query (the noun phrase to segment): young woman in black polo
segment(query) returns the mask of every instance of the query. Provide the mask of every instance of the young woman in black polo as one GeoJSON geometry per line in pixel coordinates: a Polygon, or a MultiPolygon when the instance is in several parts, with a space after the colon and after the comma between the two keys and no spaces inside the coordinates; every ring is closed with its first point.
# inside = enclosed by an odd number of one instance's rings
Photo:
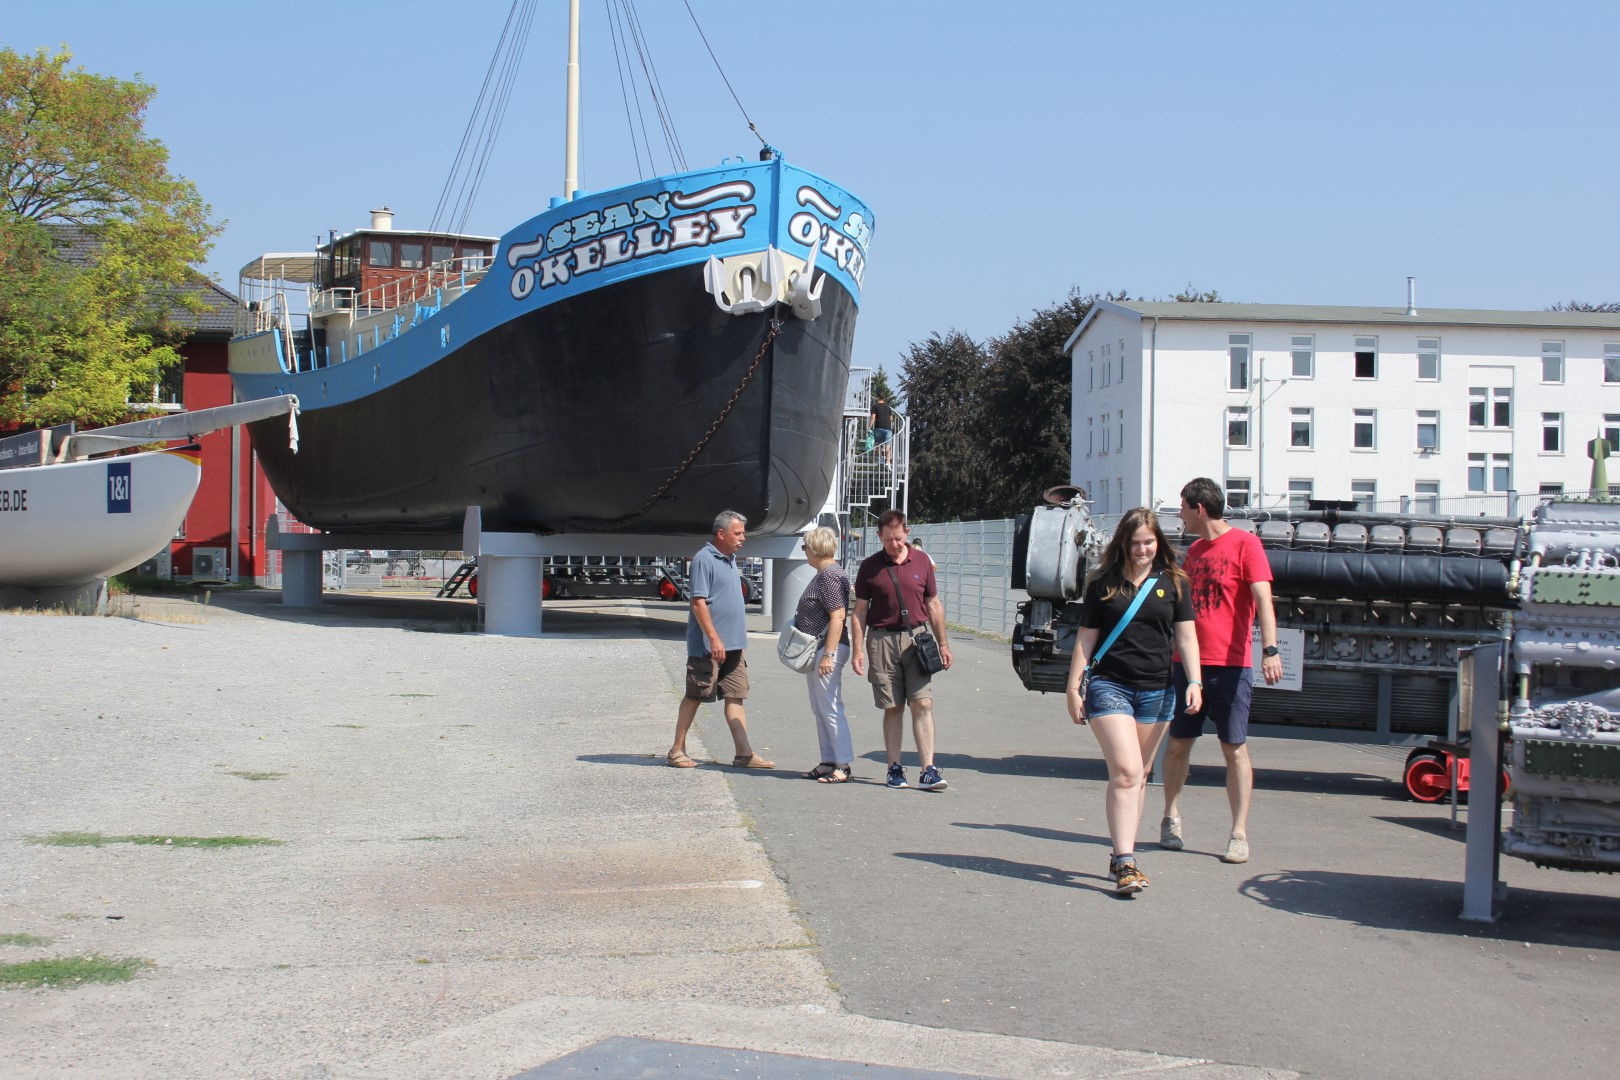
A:
{"type": "Polygon", "coordinates": [[[1178,566],[1153,511],[1143,507],[1130,510],[1122,519],[1085,588],[1080,628],[1073,654],[1067,688],[1068,710],[1075,724],[1090,724],[1107,763],[1106,817],[1113,847],[1109,870],[1119,894],[1132,896],[1150,883],[1136,865],[1134,848],[1145,795],[1145,779],[1175,707],[1171,655],[1178,653],[1189,678],[1188,712],[1201,708],[1201,673],[1188,578],[1178,566]]]}

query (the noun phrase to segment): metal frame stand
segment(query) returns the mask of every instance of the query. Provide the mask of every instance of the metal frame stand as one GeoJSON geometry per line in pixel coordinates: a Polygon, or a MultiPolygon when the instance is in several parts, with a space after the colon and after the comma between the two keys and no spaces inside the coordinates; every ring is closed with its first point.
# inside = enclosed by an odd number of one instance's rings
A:
{"type": "Polygon", "coordinates": [[[1466,650],[1459,664],[1460,714],[1469,720],[1471,797],[1465,836],[1465,874],[1461,920],[1491,923],[1498,918],[1498,904],[1506,893],[1499,880],[1501,837],[1501,732],[1498,725],[1499,673],[1504,653],[1501,644],[1488,644],[1466,650]]]}

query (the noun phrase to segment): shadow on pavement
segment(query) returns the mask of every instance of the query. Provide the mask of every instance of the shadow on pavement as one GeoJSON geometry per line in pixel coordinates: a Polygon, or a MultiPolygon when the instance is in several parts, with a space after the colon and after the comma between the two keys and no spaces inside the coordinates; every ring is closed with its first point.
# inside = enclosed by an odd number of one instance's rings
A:
{"type": "MultiPolygon", "coordinates": [[[[962,855],[950,853],[896,852],[895,857],[930,863],[955,870],[969,871],[1058,886],[1102,892],[1113,895],[1113,883],[1101,875],[1060,869],[1055,867],[985,856],[962,855]]],[[[1088,838],[1094,844],[1108,847],[1108,841],[1088,838]]]]}
{"type": "Polygon", "coordinates": [[[1099,838],[1083,834],[1031,826],[1003,823],[994,824],[971,822],[952,822],[953,827],[980,830],[999,830],[1039,839],[1070,843],[1083,843],[1100,844],[1104,842],[1099,838]]]}
{"type": "Polygon", "coordinates": [[[1374,816],[1374,820],[1405,827],[1430,834],[1437,837],[1463,843],[1466,839],[1465,824],[1468,816],[1464,813],[1459,815],[1455,830],[1450,825],[1449,814],[1445,817],[1420,817],[1374,816]]]}
{"type": "Polygon", "coordinates": [[[1316,870],[1279,872],[1252,877],[1239,888],[1242,895],[1269,907],[1308,917],[1331,919],[1374,928],[1443,934],[1577,948],[1620,949],[1620,904],[1613,898],[1544,890],[1510,889],[1501,907],[1502,918],[1495,924],[1466,923],[1459,918],[1462,901],[1462,882],[1399,876],[1371,875],[1316,870]]]}

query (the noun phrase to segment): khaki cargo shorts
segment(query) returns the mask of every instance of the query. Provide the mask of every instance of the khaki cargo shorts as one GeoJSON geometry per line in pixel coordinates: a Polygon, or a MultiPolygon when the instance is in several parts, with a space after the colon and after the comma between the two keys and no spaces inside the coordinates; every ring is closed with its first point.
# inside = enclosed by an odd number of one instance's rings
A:
{"type": "Polygon", "coordinates": [[[689,657],[687,662],[685,698],[701,702],[712,702],[721,698],[740,701],[746,699],[750,688],[743,650],[729,650],[724,661],[718,664],[709,656],[689,657]]]}
{"type": "Polygon", "coordinates": [[[931,676],[923,670],[912,643],[911,632],[872,627],[867,635],[868,679],[873,688],[875,705],[882,709],[896,708],[908,701],[931,700],[931,676]]]}

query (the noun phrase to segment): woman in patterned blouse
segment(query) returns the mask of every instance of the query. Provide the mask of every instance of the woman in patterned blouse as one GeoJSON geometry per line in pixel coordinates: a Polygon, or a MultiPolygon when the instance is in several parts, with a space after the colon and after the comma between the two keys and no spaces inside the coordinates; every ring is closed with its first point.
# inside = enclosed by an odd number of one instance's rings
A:
{"type": "Polygon", "coordinates": [[[804,776],[828,784],[845,782],[852,776],[852,742],[841,692],[842,672],[853,651],[860,652],[859,625],[847,617],[851,589],[849,579],[836,559],[837,537],[833,530],[821,526],[805,536],[803,550],[816,574],[800,597],[793,626],[806,633],[822,637],[821,654],[817,666],[806,673],[810,706],[817,728],[822,761],[804,776]]]}

